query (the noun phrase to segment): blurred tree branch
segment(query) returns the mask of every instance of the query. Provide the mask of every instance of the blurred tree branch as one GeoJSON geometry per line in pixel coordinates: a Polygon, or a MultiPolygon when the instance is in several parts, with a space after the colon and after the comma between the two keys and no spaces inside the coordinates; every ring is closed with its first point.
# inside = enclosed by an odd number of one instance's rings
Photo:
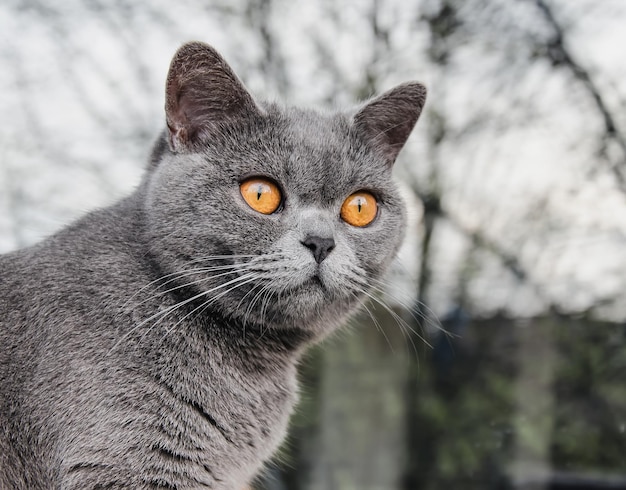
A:
{"type": "Polygon", "coordinates": [[[256,29],[260,38],[263,54],[260,67],[261,72],[271,77],[278,92],[284,94],[288,92],[289,84],[284,59],[280,50],[280,46],[276,39],[275,32],[271,24],[273,4],[272,0],[248,0],[246,7],[246,15],[249,20],[250,26],[256,29]]]}
{"type": "Polygon", "coordinates": [[[594,101],[595,106],[603,121],[604,133],[602,140],[602,154],[609,165],[610,170],[614,176],[620,189],[626,193],[626,176],[623,169],[626,165],[626,136],[619,130],[614,116],[600,89],[593,79],[588,69],[575,59],[568,46],[565,30],[555,15],[552,6],[545,0],[533,0],[542,14],[545,20],[552,30],[552,34],[540,52],[556,67],[562,67],[570,71],[574,78],[579,81],[594,101]],[[607,147],[610,141],[615,142],[621,151],[620,162],[611,162],[607,154],[607,147]]]}

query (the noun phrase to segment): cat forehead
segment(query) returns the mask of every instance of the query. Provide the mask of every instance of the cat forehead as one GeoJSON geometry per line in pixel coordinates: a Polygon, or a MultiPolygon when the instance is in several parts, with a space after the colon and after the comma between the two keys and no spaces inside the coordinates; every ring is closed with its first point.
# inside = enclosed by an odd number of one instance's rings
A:
{"type": "Polygon", "coordinates": [[[350,125],[348,116],[342,112],[326,113],[312,109],[290,108],[283,111],[279,117],[283,120],[280,125],[291,140],[305,145],[309,145],[316,149],[322,149],[334,146],[343,146],[348,142],[350,125]]]}
{"type": "Polygon", "coordinates": [[[282,113],[281,122],[277,124],[280,150],[274,163],[277,173],[276,177],[282,180],[284,184],[296,189],[303,198],[327,200],[333,197],[345,194],[347,188],[354,190],[361,187],[382,188],[387,184],[390,176],[389,168],[372,153],[363,142],[358,139],[351,130],[350,115],[343,113],[330,113],[294,108],[282,113]]]}

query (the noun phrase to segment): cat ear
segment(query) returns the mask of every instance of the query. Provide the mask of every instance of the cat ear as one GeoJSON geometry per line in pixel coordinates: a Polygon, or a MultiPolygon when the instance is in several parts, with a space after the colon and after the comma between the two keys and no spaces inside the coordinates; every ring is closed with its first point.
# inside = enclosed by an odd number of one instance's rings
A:
{"type": "Polygon", "coordinates": [[[354,124],[358,132],[380,152],[391,167],[395,161],[398,154],[406,142],[422,111],[426,98],[426,89],[422,84],[415,82],[410,82],[398,86],[388,91],[366,104],[354,117],[354,124]]]}
{"type": "Polygon", "coordinates": [[[177,151],[192,148],[213,132],[219,131],[223,124],[259,115],[260,111],[251,96],[226,62],[211,46],[200,42],[191,42],[182,46],[175,54],[170,65],[166,83],[166,118],[172,150],[177,151]]]}

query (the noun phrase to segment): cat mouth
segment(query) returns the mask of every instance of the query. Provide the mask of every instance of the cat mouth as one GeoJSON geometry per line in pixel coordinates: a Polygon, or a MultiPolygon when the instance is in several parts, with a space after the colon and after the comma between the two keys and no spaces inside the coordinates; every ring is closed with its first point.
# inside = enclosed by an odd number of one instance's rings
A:
{"type": "Polygon", "coordinates": [[[319,274],[317,273],[316,273],[309,279],[309,283],[310,281],[313,285],[323,288],[321,289],[326,289],[326,288],[319,274]]]}
{"type": "Polygon", "coordinates": [[[299,288],[316,287],[324,288],[324,285],[319,273],[315,273],[310,276],[311,277],[306,278],[300,285],[299,288]]]}
{"type": "Polygon", "coordinates": [[[327,288],[323,280],[318,272],[316,272],[302,282],[296,289],[305,294],[315,291],[315,290],[320,291],[327,292],[327,288]]]}

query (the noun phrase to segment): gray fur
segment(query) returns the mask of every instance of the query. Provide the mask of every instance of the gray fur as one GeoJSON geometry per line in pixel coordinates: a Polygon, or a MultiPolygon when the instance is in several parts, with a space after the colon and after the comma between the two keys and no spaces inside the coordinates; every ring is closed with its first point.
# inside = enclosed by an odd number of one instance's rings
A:
{"type": "Polygon", "coordinates": [[[423,104],[423,86],[414,83],[395,90],[405,95],[400,108],[396,96],[376,98],[380,110],[368,104],[356,114],[327,114],[254,102],[220,56],[207,45],[192,43],[183,47],[174,58],[168,79],[166,115],[169,129],[159,137],[143,182],[131,196],[108,208],[95,211],[36,246],[0,257],[0,489],[170,488],[240,489],[257,472],[283,438],[289,414],[297,398],[296,365],[304,349],[340,325],[360,304],[369,283],[382,274],[400,245],[404,224],[404,208],[391,177],[390,164],[412,129],[423,104]],[[239,195],[240,180],[251,175],[271,177],[283,188],[284,206],[271,216],[254,212],[239,195]],[[380,216],[368,227],[355,228],[340,220],[339,211],[344,198],[361,188],[371,190],[380,200],[380,216]],[[319,265],[302,241],[308,236],[333,237],[336,246],[319,265]],[[376,136],[385,131],[393,133],[390,140],[376,136]]]}

